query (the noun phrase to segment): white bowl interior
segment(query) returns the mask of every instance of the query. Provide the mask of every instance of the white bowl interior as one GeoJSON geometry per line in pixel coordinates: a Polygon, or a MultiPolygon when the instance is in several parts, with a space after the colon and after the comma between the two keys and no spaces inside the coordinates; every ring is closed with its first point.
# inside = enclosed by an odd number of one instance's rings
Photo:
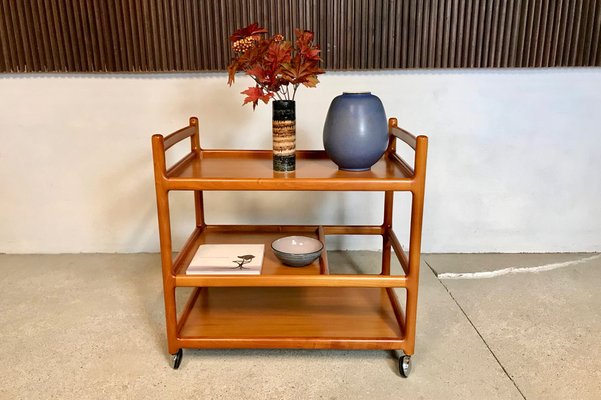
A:
{"type": "Polygon", "coordinates": [[[276,250],[284,253],[295,254],[306,254],[315,252],[320,250],[323,248],[323,244],[318,240],[313,238],[302,236],[288,236],[276,240],[272,243],[272,247],[276,250]]]}

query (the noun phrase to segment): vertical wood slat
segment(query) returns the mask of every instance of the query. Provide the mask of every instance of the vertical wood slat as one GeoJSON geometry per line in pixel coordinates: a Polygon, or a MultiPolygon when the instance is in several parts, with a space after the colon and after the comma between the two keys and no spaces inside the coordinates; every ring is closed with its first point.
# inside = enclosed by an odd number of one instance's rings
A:
{"type": "Polygon", "coordinates": [[[24,71],[26,71],[26,67],[26,63],[24,59],[24,53],[21,30],[18,27],[17,12],[15,12],[15,7],[8,4],[4,4],[4,13],[8,15],[6,15],[6,21],[8,30],[11,31],[12,35],[9,35],[9,40],[13,40],[11,45],[12,55],[12,59],[17,61],[21,67],[21,68],[25,67],[24,71]]]}
{"type": "Polygon", "coordinates": [[[103,0],[0,0],[0,72],[131,72],[224,70],[231,56],[228,36],[236,29],[255,21],[269,28],[272,34],[281,33],[293,41],[295,28],[314,30],[322,50],[323,66],[327,69],[456,68],[586,66],[601,66],[601,0],[203,0],[103,0]]]}
{"type": "Polygon", "coordinates": [[[593,32],[591,46],[591,57],[589,61],[590,65],[601,65],[601,0],[596,0],[596,16],[593,23],[593,32]]]}
{"type": "MultiPolygon", "coordinates": [[[[8,38],[9,32],[5,25],[5,18],[0,18],[0,71],[8,71],[13,65],[10,55],[8,45],[9,47],[9,42],[8,38]]],[[[0,0],[0,13],[4,14],[4,1],[0,0]]]]}
{"type": "Polygon", "coordinates": [[[515,2],[511,2],[507,5],[509,6],[505,13],[505,23],[503,28],[502,41],[502,45],[503,49],[499,56],[499,67],[507,67],[509,63],[510,52],[511,50],[511,45],[515,32],[513,31],[514,19],[514,10],[515,2]]]}
{"type": "Polygon", "coordinates": [[[30,66],[30,68],[33,68],[33,60],[32,56],[34,44],[31,42],[29,25],[26,19],[26,13],[24,8],[26,4],[19,2],[17,5],[17,19],[20,26],[28,27],[24,29],[22,35],[22,41],[21,45],[23,46],[24,52],[23,50],[25,61],[27,66],[30,66]]]}

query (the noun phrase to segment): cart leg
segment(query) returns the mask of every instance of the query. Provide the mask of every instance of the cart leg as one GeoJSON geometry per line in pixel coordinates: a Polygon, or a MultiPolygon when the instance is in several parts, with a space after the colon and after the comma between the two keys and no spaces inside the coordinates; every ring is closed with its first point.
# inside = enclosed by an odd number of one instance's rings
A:
{"type": "Polygon", "coordinates": [[[415,341],[418,292],[420,261],[421,241],[423,210],[424,201],[423,194],[423,190],[419,190],[413,193],[411,215],[411,221],[409,250],[409,270],[407,275],[406,298],[406,308],[405,333],[406,345],[404,349],[405,355],[399,358],[399,369],[402,376],[407,377],[411,370],[411,357],[414,353],[415,341]]]}
{"type": "Polygon", "coordinates": [[[173,270],[172,255],[172,248],[168,191],[157,186],[157,202],[160,244],[161,250],[161,255],[163,282],[165,313],[166,325],[168,344],[168,349],[170,354],[175,354],[179,351],[179,346],[177,342],[177,320],[175,290],[175,279],[173,270]]]}

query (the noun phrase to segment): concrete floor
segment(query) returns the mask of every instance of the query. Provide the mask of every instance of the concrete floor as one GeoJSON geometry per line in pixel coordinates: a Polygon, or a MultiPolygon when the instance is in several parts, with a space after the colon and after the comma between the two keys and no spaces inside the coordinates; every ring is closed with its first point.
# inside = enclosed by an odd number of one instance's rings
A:
{"type": "MultiPolygon", "coordinates": [[[[429,255],[423,256],[417,330],[417,347],[410,379],[399,378],[394,354],[381,351],[233,350],[186,350],[180,370],[171,370],[167,358],[159,257],[155,254],[129,255],[0,255],[0,399],[169,399],[402,399],[601,399],[601,295],[601,256],[588,254],[518,255],[429,255]],[[555,269],[539,272],[516,271],[495,278],[449,279],[449,273],[492,271],[508,267],[532,267],[548,265],[555,269]]],[[[334,252],[329,258],[338,271],[365,270],[379,262],[378,253],[356,252],[346,255],[334,252]]]]}

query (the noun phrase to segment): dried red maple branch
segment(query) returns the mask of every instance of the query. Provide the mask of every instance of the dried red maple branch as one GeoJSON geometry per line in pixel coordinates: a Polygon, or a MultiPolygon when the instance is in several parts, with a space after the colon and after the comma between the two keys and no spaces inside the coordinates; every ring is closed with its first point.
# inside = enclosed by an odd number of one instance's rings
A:
{"type": "Polygon", "coordinates": [[[233,57],[227,68],[228,72],[228,83],[230,87],[234,82],[236,73],[242,72],[249,76],[255,81],[255,85],[242,92],[246,96],[243,104],[252,103],[254,109],[260,100],[267,104],[272,97],[281,100],[294,100],[297,89],[301,85],[308,87],[315,87],[319,82],[317,75],[325,73],[318,65],[321,60],[319,56],[320,51],[319,46],[313,43],[314,36],[311,31],[295,30],[296,39],[293,43],[284,39],[283,35],[277,34],[270,38],[264,38],[267,30],[255,23],[236,31],[229,37],[232,44],[233,57]],[[293,88],[291,93],[289,86],[293,88]]]}

